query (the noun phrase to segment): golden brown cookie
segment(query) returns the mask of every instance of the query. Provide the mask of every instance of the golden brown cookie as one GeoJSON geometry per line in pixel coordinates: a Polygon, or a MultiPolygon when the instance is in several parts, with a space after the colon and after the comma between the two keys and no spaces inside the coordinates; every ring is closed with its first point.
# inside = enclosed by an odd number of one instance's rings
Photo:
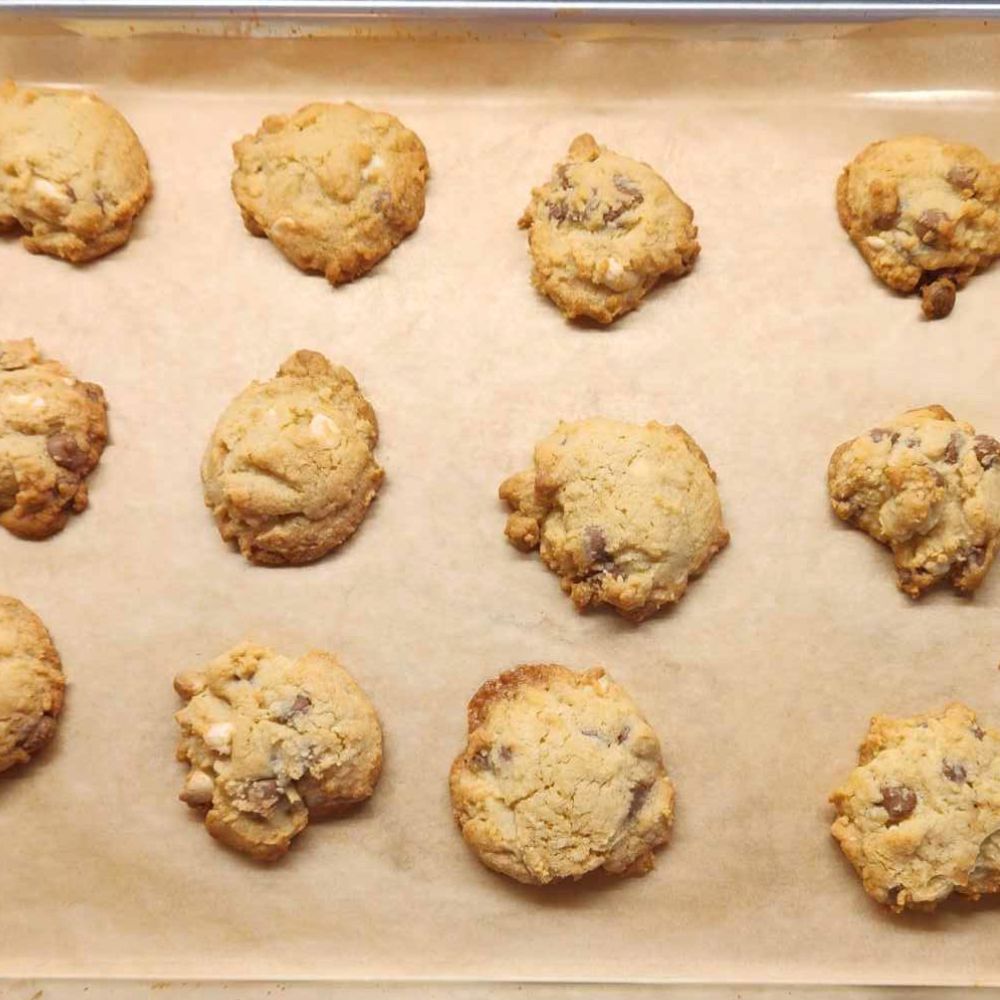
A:
{"type": "Polygon", "coordinates": [[[130,237],[134,220],[150,196],[152,187],[146,154],[133,130],[119,112],[91,94],[80,91],[18,88],[10,81],[0,82],[0,229],[23,229],[26,249],[80,263],[101,256],[124,244],[130,237]]]}
{"type": "Polygon", "coordinates": [[[866,891],[879,902],[899,912],[907,908],[930,910],[953,892],[976,898],[983,894],[1000,892],[1000,733],[982,728],[970,708],[954,703],[941,711],[904,719],[875,716],[859,752],[859,765],[831,798],[838,815],[831,831],[862,879],[866,891]]]}
{"type": "Polygon", "coordinates": [[[0,526],[25,539],[44,539],[62,530],[72,512],[81,513],[88,505],[86,478],[97,465],[108,438],[107,409],[102,388],[79,380],[58,361],[43,361],[33,341],[29,340],[0,341],[0,526]]]}
{"type": "Polygon", "coordinates": [[[372,796],[382,765],[382,734],[378,719],[367,696],[332,654],[314,651],[296,660],[246,642],[209,663],[205,668],[177,676],[174,688],[188,703],[175,715],[182,733],[176,756],[190,767],[181,797],[190,807],[207,810],[205,820],[208,831],[218,840],[263,862],[280,858],[310,820],[336,814],[372,796]]]}
{"type": "Polygon", "coordinates": [[[63,702],[64,681],[61,663],[47,630],[41,620],[20,601],[11,597],[0,596],[0,773],[17,764],[25,763],[49,742],[54,733],[63,702]]]}
{"type": "Polygon", "coordinates": [[[453,764],[449,781],[454,812],[463,836],[486,866],[524,883],[545,884],[562,878],[578,879],[597,868],[621,875],[642,875],[654,868],[654,851],[668,841],[672,822],[674,790],[664,766],[658,738],[627,693],[599,668],[578,673],[558,665],[523,665],[483,684],[468,706],[468,746],[453,764]]]}
{"type": "Polygon", "coordinates": [[[242,212],[245,225],[254,236],[267,236],[300,270],[322,272],[333,285],[348,282],[367,272],[417,227],[424,213],[426,183],[429,171],[426,152],[419,138],[392,115],[368,111],[353,104],[313,103],[288,116],[269,116],[255,134],[245,136],[233,146],[237,166],[232,178],[232,190],[242,212]]]}
{"type": "Polygon", "coordinates": [[[624,616],[640,622],[683,596],[690,579],[704,571],[712,557],[728,543],[714,474],[703,452],[683,428],[651,422],[643,426],[596,417],[573,423],[561,422],[554,433],[536,446],[532,468],[509,477],[500,487],[500,496],[512,509],[505,528],[508,539],[523,552],[539,547],[542,560],[555,573],[579,610],[597,603],[608,603],[624,616]]]}
{"type": "Polygon", "coordinates": [[[700,250],[691,208],[678,198],[668,183],[649,166],[600,146],[586,133],[573,140],[567,157],[556,165],[550,180],[532,191],[532,198],[518,225],[529,230],[529,247],[533,260],[532,284],[550,298],[568,318],[588,317],[606,325],[635,307],[660,278],[677,278],[689,272],[700,250]]]}
{"type": "Polygon", "coordinates": [[[301,350],[288,358],[271,381],[251,383],[227,408],[216,427],[203,460],[202,477],[206,505],[212,510],[223,539],[236,542],[246,559],[262,565],[297,565],[317,560],[347,540],[358,528],[385,475],[372,454],[379,436],[375,414],[348,369],[333,365],[320,353],[301,350]]]}
{"type": "Polygon", "coordinates": [[[907,412],[836,448],[828,467],[828,488],[834,512],[843,520],[858,527],[892,549],[900,589],[915,599],[939,581],[948,580],[959,592],[972,593],[983,581],[1000,545],[1000,443],[986,434],[977,434],[970,424],[958,421],[944,408],[936,405],[907,412]]]}
{"type": "Polygon", "coordinates": [[[839,220],[877,277],[897,292],[908,293],[921,289],[923,312],[928,319],[944,318],[951,312],[957,290],[965,286],[971,276],[988,265],[1000,252],[1000,168],[973,146],[945,142],[929,136],[915,135],[870,144],[843,171],[836,186],[839,220]]]}

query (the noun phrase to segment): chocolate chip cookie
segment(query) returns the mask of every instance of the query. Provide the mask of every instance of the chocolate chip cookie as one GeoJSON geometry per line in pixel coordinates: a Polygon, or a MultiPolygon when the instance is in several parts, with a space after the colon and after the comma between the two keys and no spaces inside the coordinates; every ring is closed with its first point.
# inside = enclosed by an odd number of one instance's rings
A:
{"type": "Polygon", "coordinates": [[[944,408],[936,405],[907,412],[836,448],[828,468],[828,488],[834,512],[843,520],[863,530],[892,549],[900,589],[915,599],[939,581],[948,580],[959,592],[972,593],[982,583],[996,555],[1000,537],[1000,442],[986,434],[977,434],[970,424],[958,421],[944,408]]]}
{"type": "Polygon", "coordinates": [[[32,340],[0,341],[0,524],[19,538],[41,540],[63,529],[71,513],[81,513],[88,505],[87,477],[97,465],[108,438],[107,408],[101,386],[79,380],[58,361],[44,361],[32,340]]]}
{"type": "Polygon", "coordinates": [[[683,596],[688,584],[728,542],[714,473],[701,449],[681,427],[651,422],[643,426],[598,417],[573,423],[561,422],[554,433],[536,446],[533,467],[508,478],[498,492],[512,510],[506,525],[506,537],[525,553],[539,547],[542,560],[555,573],[578,609],[606,602],[627,618],[640,622],[683,596]]]}
{"type": "Polygon", "coordinates": [[[245,225],[254,236],[267,236],[300,270],[323,273],[333,285],[351,281],[370,270],[417,227],[423,215],[429,166],[423,142],[392,115],[365,110],[351,103],[313,103],[288,116],[269,116],[255,134],[245,136],[233,146],[237,166],[232,178],[232,190],[242,212],[245,225]]]}
{"type": "Polygon", "coordinates": [[[288,358],[271,381],[251,383],[225,410],[212,436],[202,464],[204,496],[225,541],[235,541],[248,561],[263,565],[296,565],[315,561],[343,543],[358,528],[385,475],[372,454],[379,435],[375,414],[348,369],[332,364],[318,352],[300,350],[288,358]]]}
{"type": "Polygon", "coordinates": [[[677,278],[689,272],[700,250],[691,208],[678,198],[668,183],[649,166],[598,145],[590,134],[574,138],[567,157],[556,165],[550,180],[532,191],[532,198],[518,225],[529,230],[529,247],[533,260],[532,282],[538,290],[549,297],[568,318],[587,317],[605,325],[637,307],[640,301],[661,278],[677,278]]]}
{"type": "Polygon", "coordinates": [[[223,843],[264,862],[280,858],[310,820],[336,814],[372,796],[382,768],[382,732],[370,700],[332,653],[314,651],[294,660],[257,645],[245,642],[198,670],[177,676],[173,686],[188,703],[175,715],[182,734],[176,757],[190,767],[180,798],[193,808],[206,810],[205,821],[209,833],[223,843]]]}
{"type": "Polygon", "coordinates": [[[1000,252],[1000,168],[974,147],[918,134],[870,144],[843,171],[836,186],[839,220],[877,277],[891,288],[903,294],[921,290],[923,313],[929,319],[945,318],[952,310],[957,290],[964,287],[972,275],[987,266],[1000,252]]]}
{"type": "Polygon", "coordinates": [[[128,242],[135,218],[152,193],[147,157],[136,135],[122,114],[90,93],[66,90],[17,88],[10,80],[0,82],[0,230],[24,230],[23,243],[29,251],[48,254],[73,262],[83,262],[101,256],[128,242]]]}
{"type": "Polygon", "coordinates": [[[862,879],[866,891],[879,902],[899,912],[908,908],[930,910],[954,892],[975,898],[1000,891],[1000,733],[979,726],[975,713],[962,704],[953,704],[939,712],[907,718],[874,717],[859,753],[859,765],[831,798],[838,815],[831,831],[862,879]]]}
{"type": "Polygon", "coordinates": [[[63,702],[64,680],[61,663],[49,634],[41,620],[20,601],[12,597],[0,596],[0,772],[26,762],[49,742],[54,733],[63,702]]]}
{"type": "Polygon", "coordinates": [[[482,685],[468,707],[468,745],[451,768],[450,787],[454,813],[463,836],[485,865],[522,883],[543,884],[566,878],[578,879],[597,868],[620,875],[642,875],[654,868],[654,851],[668,841],[672,822],[674,790],[665,770],[658,738],[627,693],[599,668],[578,673],[558,665],[523,665],[482,685]]]}

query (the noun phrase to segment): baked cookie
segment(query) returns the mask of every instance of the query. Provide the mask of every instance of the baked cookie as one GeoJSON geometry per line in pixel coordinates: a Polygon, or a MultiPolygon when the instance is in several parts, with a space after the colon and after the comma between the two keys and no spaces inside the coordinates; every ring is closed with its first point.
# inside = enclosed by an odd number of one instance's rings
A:
{"type": "Polygon", "coordinates": [[[258,645],[243,643],[199,670],[177,676],[173,686],[188,703],[175,715],[182,733],[176,757],[190,767],[180,798],[193,808],[204,809],[207,829],[216,839],[263,862],[281,857],[310,820],[336,814],[372,796],[382,765],[382,735],[379,721],[367,696],[332,654],[315,650],[295,661],[258,645]]]}
{"type": "Polygon", "coordinates": [[[133,129],[119,112],[91,94],[78,91],[43,89],[20,89],[10,80],[0,83],[0,230],[23,229],[23,244],[29,251],[51,255],[73,262],[84,262],[103,255],[128,242],[135,218],[152,193],[147,157],[133,129]]]}
{"type": "Polygon", "coordinates": [[[0,596],[0,772],[27,761],[49,742],[54,733],[63,702],[64,680],[60,659],[42,621],[20,601],[11,597],[0,596]]]}
{"type": "Polygon", "coordinates": [[[643,426],[598,417],[573,423],[561,422],[554,433],[535,447],[533,468],[511,476],[500,486],[499,495],[513,509],[506,523],[506,537],[525,553],[539,546],[542,561],[561,578],[561,584],[579,610],[602,601],[634,621],[641,621],[682,597],[689,583],[728,542],[714,475],[703,452],[682,427],[651,422],[643,426]]]}
{"type": "Polygon", "coordinates": [[[929,319],[945,318],[952,310],[957,289],[963,288],[973,274],[988,265],[1000,252],[1000,168],[974,147],[918,135],[871,143],[841,173],[836,190],[839,220],[877,277],[893,289],[906,294],[921,289],[923,313],[929,319]]]}
{"type": "Polygon", "coordinates": [[[86,479],[97,465],[108,438],[107,407],[101,386],[76,379],[63,365],[55,361],[43,361],[33,340],[0,341],[0,525],[24,539],[44,539],[63,529],[71,513],[80,513],[88,506],[86,479]]]}
{"type": "Polygon", "coordinates": [[[668,183],[649,166],[598,145],[592,136],[584,133],[572,141],[567,158],[556,164],[550,181],[533,190],[531,200],[518,225],[529,230],[529,247],[533,260],[532,282],[539,291],[549,297],[568,318],[588,317],[606,325],[638,306],[641,299],[662,277],[677,278],[689,272],[700,250],[691,208],[678,198],[668,183]]]}
{"type": "Polygon", "coordinates": [[[469,744],[451,768],[450,787],[454,814],[464,837],[486,866],[524,883],[543,884],[566,878],[578,879],[597,868],[622,875],[642,875],[654,868],[654,851],[668,841],[673,815],[674,789],[664,767],[658,738],[627,693],[599,668],[579,673],[558,665],[523,665],[482,685],[468,707],[469,744]]]}
{"type": "Polygon", "coordinates": [[[907,908],[930,910],[953,892],[973,897],[1000,891],[1000,733],[981,728],[970,708],[954,703],[940,712],[901,719],[875,716],[859,752],[859,765],[842,786],[830,796],[838,815],[831,832],[863,880],[864,888],[874,899],[900,912],[907,908]]]}
{"type": "Polygon", "coordinates": [[[893,550],[900,589],[915,599],[940,580],[947,580],[960,592],[971,593],[983,582],[996,554],[1000,536],[1000,442],[957,420],[944,408],[937,405],[909,411],[836,448],[828,468],[828,488],[834,512],[843,520],[863,530],[893,550]]]}
{"type": "Polygon", "coordinates": [[[379,435],[375,414],[350,372],[312,351],[300,350],[288,358],[270,382],[254,382],[229,405],[217,424],[201,466],[205,502],[212,511],[224,540],[236,542],[245,558],[262,565],[298,565],[319,559],[350,537],[361,523],[385,476],[372,454],[379,435]]]}
{"type": "Polygon", "coordinates": [[[288,116],[267,116],[258,131],[233,144],[236,166],[231,185],[248,230],[255,236],[267,236],[296,266],[305,271],[320,272],[334,285],[351,281],[370,270],[417,227],[423,215],[429,167],[425,149],[419,138],[392,115],[369,111],[352,104],[313,103],[288,116]]]}

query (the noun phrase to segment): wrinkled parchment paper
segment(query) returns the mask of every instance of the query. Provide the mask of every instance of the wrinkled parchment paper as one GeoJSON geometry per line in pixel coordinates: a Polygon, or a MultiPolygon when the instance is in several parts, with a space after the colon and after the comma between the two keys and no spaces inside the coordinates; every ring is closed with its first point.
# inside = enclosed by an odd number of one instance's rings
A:
{"type": "Polygon", "coordinates": [[[838,39],[665,39],[486,41],[0,38],[0,71],[21,80],[92,86],[127,114],[150,154],[157,192],[127,249],[85,268],[25,254],[13,239],[0,241],[3,336],[34,336],[47,352],[108,391],[114,440],[92,482],[92,508],[53,540],[33,545],[0,532],[0,590],[21,597],[47,621],[64,660],[70,691],[57,742],[36,764],[0,780],[0,975],[754,981],[1000,983],[1000,904],[949,904],[934,916],[893,917],[870,903],[828,834],[827,794],[849,770],[871,714],[925,711],[960,697],[1000,726],[1000,569],[970,602],[941,591],[914,605],[895,589],[889,552],[833,519],[824,494],[825,464],[835,444],[906,408],[938,401],[985,432],[1000,433],[999,272],[975,278],[946,322],[923,323],[917,299],[901,300],[876,283],[838,226],[832,200],[837,171],[870,139],[923,130],[975,143],[1000,158],[1000,39],[977,26],[862,30],[838,39]],[[661,735],[679,796],[675,839],[648,878],[531,890],[487,872],[465,848],[451,820],[445,775],[465,736],[465,703],[483,679],[525,660],[604,666],[630,690],[661,735]],[[312,825],[281,864],[263,868],[215,844],[178,797],[172,677],[247,636],[296,655],[313,646],[336,650],[373,698],[386,728],[386,772],[372,802],[349,817],[312,825]],[[715,465],[732,543],[675,610],[636,628],[610,613],[576,614],[548,570],[506,544],[496,488],[558,420],[595,414],[682,423],[715,465]],[[253,568],[222,544],[201,499],[198,459],[218,415],[236,392],[302,346],[321,350],[353,371],[378,412],[387,484],[356,538],[317,566],[288,570],[253,568]],[[268,242],[248,236],[229,192],[230,143],[271,113],[340,98],[395,112],[426,141],[433,170],[425,222],[370,276],[338,290],[296,271],[268,242]],[[525,235],[514,227],[531,189],[582,130],[659,168],[694,209],[704,251],[692,275],[660,290],[609,332],[570,325],[529,286],[525,235]]]}

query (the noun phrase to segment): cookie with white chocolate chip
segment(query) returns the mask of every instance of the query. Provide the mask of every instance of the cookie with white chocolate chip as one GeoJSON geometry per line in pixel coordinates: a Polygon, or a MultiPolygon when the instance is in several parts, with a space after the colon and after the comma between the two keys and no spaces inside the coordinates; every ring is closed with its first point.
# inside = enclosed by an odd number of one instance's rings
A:
{"type": "Polygon", "coordinates": [[[550,181],[533,190],[531,200],[518,224],[529,231],[529,247],[533,260],[532,282],[539,291],[549,297],[568,318],[586,317],[607,325],[634,308],[661,278],[678,278],[690,271],[700,250],[692,210],[651,167],[599,145],[591,135],[585,133],[573,140],[567,157],[555,165],[550,181]]]}
{"type": "Polygon", "coordinates": [[[54,734],[63,703],[64,679],[60,658],[42,621],[18,599],[0,595],[0,772],[27,762],[49,742],[54,734]]]}
{"type": "Polygon", "coordinates": [[[21,89],[10,81],[0,82],[0,230],[23,230],[23,245],[32,252],[49,254],[76,263],[102,256],[128,242],[135,218],[150,197],[152,186],[146,155],[133,129],[119,112],[89,92],[49,89],[21,89]]]}
{"type": "Polygon", "coordinates": [[[451,768],[450,788],[454,814],[463,836],[485,865],[522,883],[545,884],[562,879],[577,879],[597,869],[620,875],[644,875],[654,867],[654,852],[668,841],[673,817],[674,788],[666,772],[657,736],[628,694],[599,668],[577,673],[560,665],[521,665],[482,685],[468,705],[468,743],[451,768]]]}
{"type": "Polygon", "coordinates": [[[81,513],[88,505],[87,478],[97,465],[108,438],[107,406],[101,386],[79,380],[58,361],[43,360],[33,340],[0,341],[0,525],[18,537],[37,540],[49,537],[64,527],[71,513],[81,513]]]}
{"type": "Polygon", "coordinates": [[[921,290],[923,314],[929,319],[943,318],[953,310],[956,292],[1000,254],[1000,168],[974,147],[917,134],[874,143],[865,148],[841,173],[836,189],[839,220],[876,276],[891,288],[903,294],[921,290]]]}
{"type": "Polygon", "coordinates": [[[236,542],[246,559],[261,565],[297,565],[317,560],[350,538],[361,523],[385,476],[372,453],[379,437],[376,415],[348,369],[332,364],[318,352],[300,350],[285,360],[274,379],[253,383],[230,404],[218,422],[203,459],[202,476],[205,502],[214,515],[223,539],[236,542]]]}
{"type": "Polygon", "coordinates": [[[843,520],[863,530],[893,550],[899,588],[915,599],[938,582],[949,581],[961,593],[972,593],[982,584],[1000,546],[1000,442],[987,434],[977,434],[972,425],[954,419],[946,409],[936,405],[907,412],[837,447],[830,461],[828,471],[828,490],[834,512],[843,520]]]}
{"type": "Polygon", "coordinates": [[[859,764],[844,784],[830,795],[838,815],[831,832],[861,877],[866,891],[877,901],[899,912],[905,909],[930,910],[954,892],[974,898],[1000,891],[1000,733],[981,727],[973,710],[956,703],[939,712],[899,719],[876,715],[859,752],[859,764]]]}
{"type": "Polygon", "coordinates": [[[232,177],[232,189],[249,233],[269,238],[293,264],[305,271],[323,273],[333,285],[348,282],[367,272],[418,227],[424,211],[429,166],[425,149],[419,137],[390,114],[369,111],[350,102],[341,104],[312,103],[287,116],[268,116],[257,131],[233,144],[237,166],[232,177]]]}
{"type": "Polygon", "coordinates": [[[178,675],[173,686],[188,703],[175,715],[182,734],[176,757],[190,767],[180,798],[192,807],[206,810],[205,821],[209,833],[223,843],[264,862],[280,858],[310,820],[339,813],[371,796],[382,769],[382,733],[376,713],[366,694],[331,653],[314,651],[294,660],[255,644],[243,643],[198,670],[178,675]]]}

